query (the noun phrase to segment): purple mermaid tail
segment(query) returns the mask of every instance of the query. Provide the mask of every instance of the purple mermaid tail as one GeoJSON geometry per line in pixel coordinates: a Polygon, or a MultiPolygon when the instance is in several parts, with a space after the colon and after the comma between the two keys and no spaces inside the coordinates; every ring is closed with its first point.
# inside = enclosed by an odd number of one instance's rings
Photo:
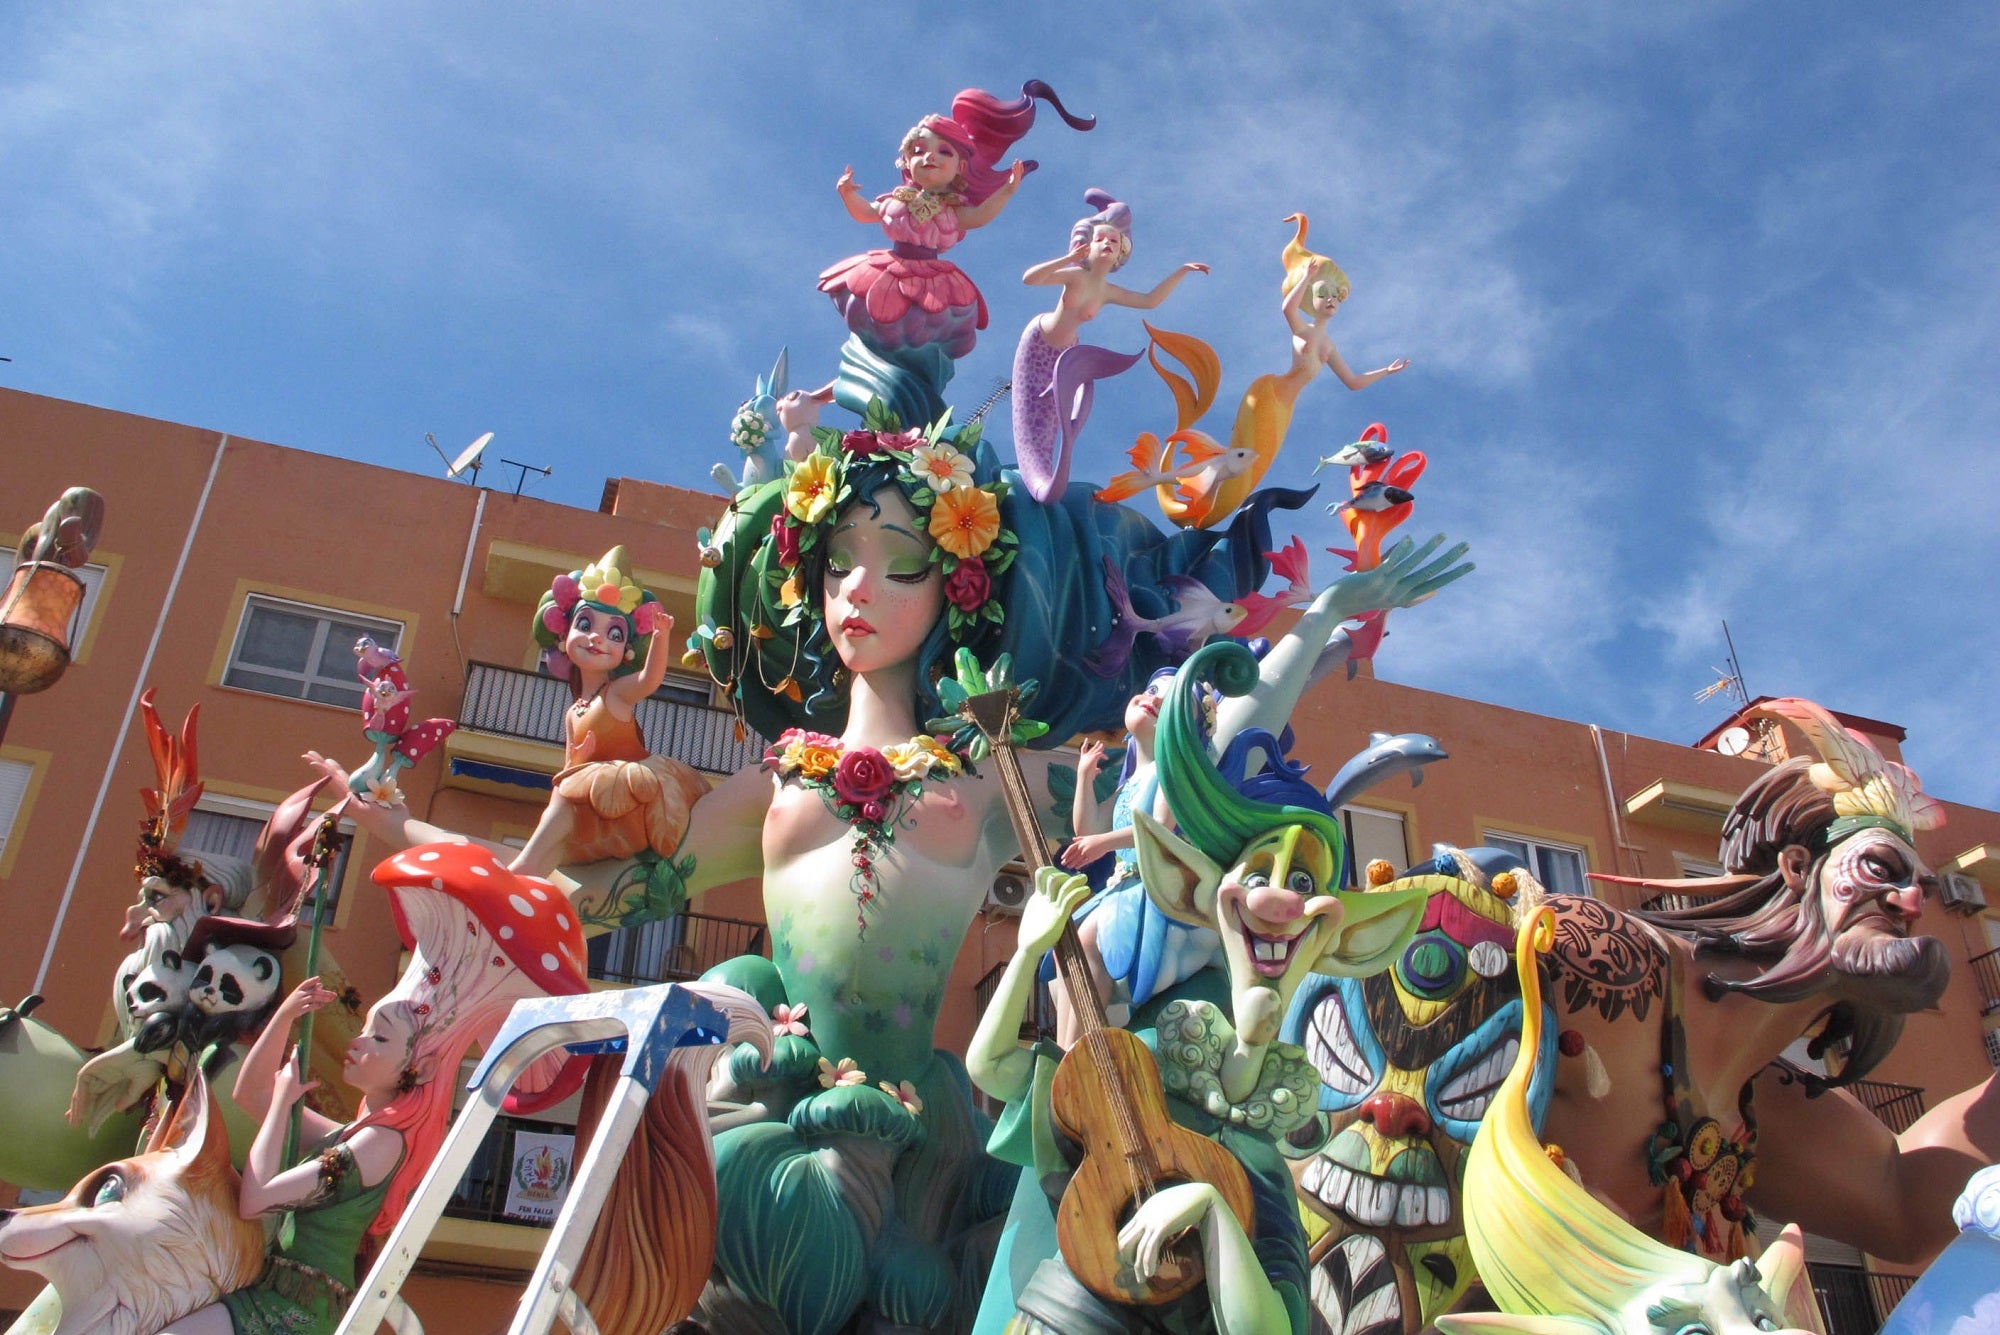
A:
{"type": "Polygon", "coordinates": [[[1040,503],[1059,497],[1067,485],[1074,446],[1093,405],[1095,381],[1122,373],[1138,361],[1143,353],[1124,354],[1082,342],[1058,351],[1044,341],[1039,317],[1027,324],[1016,351],[1011,393],[1016,462],[1028,492],[1040,503]]]}

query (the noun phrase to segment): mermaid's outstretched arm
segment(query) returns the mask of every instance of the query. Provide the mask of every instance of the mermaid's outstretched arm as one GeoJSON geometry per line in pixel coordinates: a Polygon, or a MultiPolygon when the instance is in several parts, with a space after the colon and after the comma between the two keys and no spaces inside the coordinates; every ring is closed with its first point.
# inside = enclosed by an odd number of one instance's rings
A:
{"type": "Polygon", "coordinates": [[[1437,556],[1445,537],[1438,534],[1420,547],[1407,537],[1397,544],[1375,569],[1349,573],[1322,592],[1294,626],[1259,663],[1259,682],[1244,696],[1226,698],[1219,708],[1214,746],[1218,753],[1247,728],[1262,727],[1276,734],[1281,731],[1310,679],[1312,667],[1333,632],[1345,621],[1370,609],[1407,607],[1425,599],[1475,568],[1463,559],[1469,547],[1462,542],[1437,556]]]}
{"type": "Polygon", "coordinates": [[[1158,308],[1190,272],[1208,273],[1210,268],[1204,263],[1189,262],[1181,266],[1146,293],[1139,293],[1114,284],[1106,286],[1106,303],[1134,309],[1150,310],[1158,308]]]}

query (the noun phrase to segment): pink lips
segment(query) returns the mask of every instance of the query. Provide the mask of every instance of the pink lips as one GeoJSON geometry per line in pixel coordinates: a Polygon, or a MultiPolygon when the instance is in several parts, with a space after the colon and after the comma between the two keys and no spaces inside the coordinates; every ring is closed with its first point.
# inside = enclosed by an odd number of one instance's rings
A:
{"type": "Polygon", "coordinates": [[[875,628],[864,619],[858,616],[849,616],[841,622],[842,632],[850,636],[875,634],[875,628]]]}

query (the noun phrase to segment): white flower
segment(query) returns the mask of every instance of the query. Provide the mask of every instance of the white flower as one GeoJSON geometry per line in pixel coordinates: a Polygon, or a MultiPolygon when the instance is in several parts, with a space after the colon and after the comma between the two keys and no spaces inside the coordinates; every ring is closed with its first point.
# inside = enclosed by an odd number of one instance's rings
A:
{"type": "Polygon", "coordinates": [[[912,453],[910,472],[940,493],[972,485],[974,464],[972,458],[948,444],[918,446],[912,453]]]}

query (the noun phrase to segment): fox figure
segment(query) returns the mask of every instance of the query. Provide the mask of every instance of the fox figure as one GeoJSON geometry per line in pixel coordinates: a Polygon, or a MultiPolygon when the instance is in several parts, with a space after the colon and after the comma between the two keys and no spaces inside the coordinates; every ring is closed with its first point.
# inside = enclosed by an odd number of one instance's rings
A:
{"type": "Polygon", "coordinates": [[[204,1082],[197,1076],[144,1152],[89,1173],[59,1202],[0,1213],[0,1262],[47,1278],[61,1300],[62,1318],[53,1335],[155,1335],[183,1317],[254,1281],[263,1267],[266,1243],[263,1224],[238,1216],[239,1177],[231,1165],[226,1129],[204,1082]]]}

